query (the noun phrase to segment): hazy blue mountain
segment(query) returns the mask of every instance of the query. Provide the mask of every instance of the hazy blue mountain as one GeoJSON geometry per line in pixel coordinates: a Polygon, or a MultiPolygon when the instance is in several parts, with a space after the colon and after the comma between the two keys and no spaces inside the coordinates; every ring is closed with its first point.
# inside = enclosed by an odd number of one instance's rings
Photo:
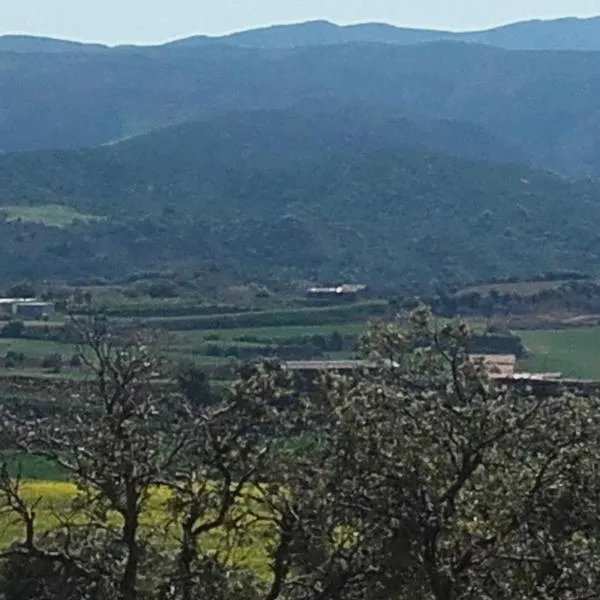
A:
{"type": "Polygon", "coordinates": [[[6,35],[0,37],[0,52],[37,53],[90,52],[107,51],[108,47],[101,44],[94,44],[71,41],[51,38],[26,35],[6,35]]]}
{"type": "Polygon", "coordinates": [[[210,43],[228,44],[252,48],[289,48],[361,42],[376,43],[409,44],[459,39],[456,34],[449,32],[403,28],[380,23],[369,23],[360,25],[342,26],[326,21],[311,21],[304,23],[279,25],[244,31],[220,37],[196,36],[171,42],[165,46],[180,48],[201,46],[210,43]]]}
{"type": "MultiPolygon", "coordinates": [[[[94,146],[113,142],[183,122],[204,119],[234,111],[292,109],[311,103],[321,106],[361,105],[414,122],[449,121],[466,123],[517,151],[514,155],[548,168],[577,176],[600,175],[600,53],[507,51],[482,45],[442,42],[422,45],[352,44],[281,50],[263,50],[209,45],[193,53],[168,50],[41,54],[0,53],[0,150],[9,151],[94,146]]],[[[463,156],[450,137],[443,151],[463,156]]],[[[506,150],[489,148],[489,156],[500,155],[506,150]]]]}
{"type": "Polygon", "coordinates": [[[440,41],[457,41],[481,43],[508,49],[535,50],[600,50],[600,17],[585,19],[570,18],[555,20],[536,20],[516,23],[483,31],[457,32],[396,27],[388,24],[375,23],[341,26],[325,21],[317,21],[288,25],[280,25],[240,32],[216,38],[200,36],[174,42],[171,46],[180,47],[192,47],[209,43],[224,43],[255,48],[291,48],[295,47],[363,42],[407,45],[440,41]]]}
{"type": "Polygon", "coordinates": [[[322,20],[293,24],[286,24],[254,29],[221,36],[200,35],[178,40],[156,47],[139,47],[127,45],[112,49],[100,44],[84,44],[77,42],[19,35],[0,36],[0,51],[31,52],[72,52],[140,50],[156,48],[183,49],[194,49],[209,45],[231,45],[250,48],[283,49],[312,46],[354,43],[383,43],[405,45],[443,41],[456,41],[480,43],[507,49],[528,50],[580,50],[589,51],[600,50],[600,16],[591,18],[567,18],[552,20],[534,20],[514,23],[486,30],[463,32],[398,27],[383,23],[370,23],[342,26],[322,20]]]}

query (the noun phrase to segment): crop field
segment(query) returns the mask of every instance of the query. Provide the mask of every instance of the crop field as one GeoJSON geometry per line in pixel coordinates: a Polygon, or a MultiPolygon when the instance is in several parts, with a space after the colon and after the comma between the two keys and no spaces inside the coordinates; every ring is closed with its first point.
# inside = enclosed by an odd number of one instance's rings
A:
{"type": "Polygon", "coordinates": [[[553,330],[526,330],[515,332],[520,336],[531,355],[519,363],[520,370],[549,372],[561,372],[563,376],[567,378],[600,379],[600,327],[553,330]]]}
{"type": "MultiPolygon", "coordinates": [[[[35,504],[36,522],[39,533],[44,533],[58,527],[67,520],[76,523],[81,522],[83,516],[72,513],[72,500],[76,497],[77,489],[73,484],[65,481],[47,480],[23,480],[21,492],[28,503],[35,504]]],[[[178,527],[171,518],[167,510],[170,494],[166,489],[154,489],[146,511],[142,516],[142,533],[159,546],[167,547],[179,538],[178,527]]],[[[268,533],[264,528],[255,525],[252,530],[245,532],[244,539],[231,547],[230,560],[241,566],[249,567],[262,576],[268,577],[267,559],[268,533]]],[[[0,549],[22,540],[23,532],[22,524],[8,512],[1,512],[0,517],[0,549]]],[[[215,530],[201,540],[203,549],[209,551],[217,548],[224,539],[221,531],[215,530]]],[[[110,516],[110,521],[117,525],[120,519],[116,514],[110,516]]],[[[250,500],[243,500],[240,507],[250,500]]]]}
{"type": "MultiPolygon", "coordinates": [[[[237,313],[213,314],[204,314],[170,317],[154,317],[134,319],[135,323],[142,325],[170,331],[214,330],[259,328],[268,327],[278,327],[330,325],[344,325],[348,323],[365,322],[370,318],[387,315],[389,306],[385,301],[374,300],[340,305],[265,311],[256,311],[237,313]]],[[[131,319],[117,319],[115,323],[132,323],[131,319]]]]}
{"type": "Polygon", "coordinates": [[[267,343],[280,340],[306,338],[316,335],[330,335],[335,332],[345,335],[357,336],[365,332],[366,327],[364,323],[354,323],[327,325],[290,326],[272,327],[264,327],[215,330],[195,330],[178,334],[179,339],[183,344],[194,345],[201,344],[208,341],[241,342],[248,340],[257,343],[267,343]]]}
{"type": "Polygon", "coordinates": [[[0,339],[0,355],[5,355],[8,351],[19,352],[31,357],[40,358],[53,354],[59,354],[67,356],[71,356],[75,352],[75,348],[73,344],[69,344],[42,340],[26,339],[0,339]]]}
{"type": "Polygon", "coordinates": [[[69,207],[60,205],[48,204],[49,205],[29,206],[8,206],[0,207],[0,215],[4,215],[7,221],[15,221],[19,220],[27,222],[37,223],[52,227],[66,227],[74,222],[78,220],[86,222],[100,219],[100,217],[82,214],[69,207]]]}

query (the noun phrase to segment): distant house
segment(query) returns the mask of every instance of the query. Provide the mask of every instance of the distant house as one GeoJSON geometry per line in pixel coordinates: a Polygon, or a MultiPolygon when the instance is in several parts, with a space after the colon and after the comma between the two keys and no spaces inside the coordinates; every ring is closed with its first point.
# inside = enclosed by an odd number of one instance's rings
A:
{"type": "Polygon", "coordinates": [[[514,355],[486,354],[471,354],[470,357],[471,361],[481,363],[488,373],[491,378],[504,378],[513,377],[516,369],[517,357],[514,355]]]}
{"type": "Polygon", "coordinates": [[[15,317],[32,320],[52,317],[55,311],[55,307],[53,303],[40,301],[34,298],[0,298],[0,314],[6,314],[15,317]]]}
{"type": "MultiPolygon", "coordinates": [[[[517,357],[514,355],[484,355],[470,354],[469,359],[474,362],[482,364],[491,379],[504,381],[547,382],[560,380],[561,373],[516,373],[517,357]]],[[[382,368],[382,363],[365,360],[309,360],[305,361],[289,361],[284,364],[290,372],[313,376],[323,372],[346,373],[365,371],[372,371],[382,368]]],[[[386,363],[390,366],[396,366],[395,363],[386,363]]]]}
{"type": "Polygon", "coordinates": [[[348,299],[352,300],[367,296],[369,291],[368,286],[360,284],[344,284],[333,287],[312,287],[307,290],[307,297],[312,299],[331,300],[344,300],[348,299]]]}

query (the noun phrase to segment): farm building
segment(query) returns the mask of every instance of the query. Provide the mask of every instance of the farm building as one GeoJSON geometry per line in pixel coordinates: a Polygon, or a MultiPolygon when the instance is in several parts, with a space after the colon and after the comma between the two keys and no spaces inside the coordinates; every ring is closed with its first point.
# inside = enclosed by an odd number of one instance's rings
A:
{"type": "Polygon", "coordinates": [[[481,362],[488,372],[491,377],[496,377],[500,378],[507,377],[513,377],[515,373],[517,358],[515,355],[503,355],[489,354],[483,355],[475,354],[471,354],[470,359],[474,362],[481,362]]]}
{"type": "Polygon", "coordinates": [[[366,285],[356,284],[344,284],[339,286],[327,287],[312,287],[307,290],[307,296],[312,299],[331,300],[339,300],[364,298],[368,296],[369,289],[366,285]]]}
{"type": "MultiPolygon", "coordinates": [[[[472,354],[468,357],[474,362],[482,363],[491,379],[510,381],[541,381],[560,380],[561,373],[516,373],[517,356],[513,355],[478,355],[472,354]]],[[[305,361],[289,361],[284,364],[289,371],[306,375],[314,375],[325,372],[350,373],[365,370],[375,370],[381,367],[379,363],[363,360],[307,360],[305,361]]]]}
{"type": "Polygon", "coordinates": [[[0,298],[0,314],[7,314],[16,317],[20,317],[24,319],[39,319],[51,317],[54,314],[55,308],[53,303],[40,301],[34,298],[0,298]]]}

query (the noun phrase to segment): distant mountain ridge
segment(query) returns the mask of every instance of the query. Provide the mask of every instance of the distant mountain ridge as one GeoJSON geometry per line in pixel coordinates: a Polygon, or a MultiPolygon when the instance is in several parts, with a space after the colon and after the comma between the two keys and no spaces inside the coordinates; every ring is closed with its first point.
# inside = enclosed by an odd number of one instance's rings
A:
{"type": "Polygon", "coordinates": [[[383,23],[368,23],[342,26],[328,21],[320,20],[294,24],[285,24],[242,31],[222,36],[198,35],[155,46],[143,46],[125,45],[113,48],[100,44],[88,44],[55,39],[21,35],[0,36],[0,51],[27,52],[80,52],[117,51],[166,48],[173,49],[193,49],[212,44],[265,49],[279,49],[350,43],[380,43],[406,45],[444,41],[452,41],[485,44],[506,49],[525,50],[555,50],[600,51],[600,16],[588,18],[571,17],[552,20],[532,20],[513,23],[485,30],[461,32],[399,27],[383,23]]]}
{"type": "MultiPolygon", "coordinates": [[[[474,44],[442,42],[407,46],[384,44],[355,44],[319,46],[287,50],[253,49],[211,44],[200,51],[171,51],[164,49],[113,52],[3,53],[0,77],[0,152],[98,146],[146,134],[172,125],[222,116],[235,111],[299,109],[311,102],[322,111],[362,105],[384,117],[390,113],[414,123],[448,122],[468,124],[474,133],[477,128],[489,141],[487,148],[477,143],[485,158],[505,156],[509,146],[516,161],[535,165],[572,176],[600,176],[600,52],[546,52],[510,51],[474,44]]],[[[465,129],[462,125],[458,135],[446,135],[443,147],[434,143],[436,151],[464,157],[465,129]]],[[[414,146],[422,135],[425,147],[430,147],[428,133],[420,125],[413,129],[414,146]]]]}

